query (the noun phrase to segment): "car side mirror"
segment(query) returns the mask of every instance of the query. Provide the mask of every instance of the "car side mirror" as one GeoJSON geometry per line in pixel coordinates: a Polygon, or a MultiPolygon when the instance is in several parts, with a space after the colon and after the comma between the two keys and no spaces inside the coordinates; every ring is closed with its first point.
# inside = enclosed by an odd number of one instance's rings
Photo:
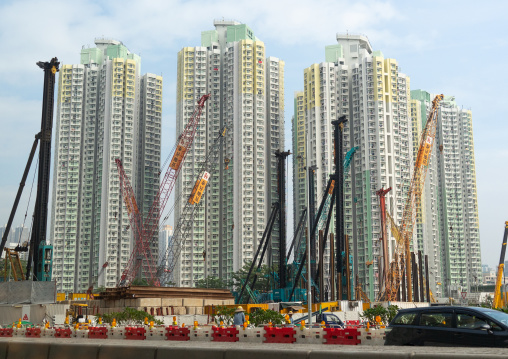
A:
{"type": "Polygon", "coordinates": [[[493,334],[492,327],[488,324],[484,324],[479,328],[482,330],[486,330],[489,334],[493,334]]]}

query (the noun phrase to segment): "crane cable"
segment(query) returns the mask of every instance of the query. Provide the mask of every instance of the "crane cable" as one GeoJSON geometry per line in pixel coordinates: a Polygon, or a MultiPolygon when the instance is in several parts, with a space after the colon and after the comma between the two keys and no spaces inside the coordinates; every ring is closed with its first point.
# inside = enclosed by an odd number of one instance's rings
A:
{"type": "MultiPolygon", "coordinates": [[[[32,191],[33,193],[33,188],[35,181],[35,175],[36,177],[39,162],[39,158],[37,158],[36,165],[34,170],[34,174],[33,178],[30,192],[26,210],[25,213],[23,222],[19,237],[18,245],[16,248],[16,250],[23,248],[20,246],[21,242],[22,235],[24,228],[25,222],[26,224],[27,215],[31,199],[32,191]]],[[[33,216],[32,218],[32,222],[30,228],[29,234],[29,238],[30,238],[32,230],[33,224],[33,216]]]]}

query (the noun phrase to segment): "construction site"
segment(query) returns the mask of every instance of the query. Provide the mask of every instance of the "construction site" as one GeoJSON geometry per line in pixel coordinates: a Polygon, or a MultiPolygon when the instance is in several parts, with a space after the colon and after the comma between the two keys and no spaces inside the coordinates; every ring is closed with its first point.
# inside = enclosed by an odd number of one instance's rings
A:
{"type": "MultiPolygon", "coordinates": [[[[44,71],[43,113],[40,132],[36,135],[0,248],[5,254],[3,281],[0,285],[0,326],[0,337],[55,337],[172,340],[231,341],[319,344],[382,345],[386,326],[392,317],[368,316],[374,308],[396,309],[430,306],[439,302],[434,296],[429,284],[428,258],[419,251],[411,251],[417,209],[420,203],[435,137],[439,104],[444,95],[436,95],[420,138],[420,143],[404,204],[402,221],[397,224],[386,210],[385,198],[392,188],[379,188],[376,193],[381,214],[381,255],[376,260],[380,269],[379,288],[374,299],[365,293],[365,284],[353,275],[352,244],[344,229],[344,179],[357,148],[345,149],[343,145],[343,129],[348,119],[344,116],[333,121],[334,169],[319,201],[315,203],[314,168],[307,168],[308,206],[298,220],[295,233],[288,235],[286,205],[286,161],[291,152],[276,150],[278,198],[274,201],[261,239],[255,247],[255,254],[246,274],[231,289],[174,287],[170,285],[183,245],[191,235],[194,218],[208,183],[218,166],[228,166],[229,159],[219,160],[227,128],[222,128],[202,161],[201,167],[195,174],[195,183],[191,193],[182,194],[178,199],[186,202],[175,225],[171,245],[155,259],[151,249],[161,225],[161,216],[168,202],[187,155],[191,150],[202,112],[211,95],[205,94],[199,99],[192,116],[179,136],[167,161],[169,167],[162,172],[159,190],[149,212],[144,217],[139,209],[131,182],[120,159],[115,159],[123,204],[122,210],[127,212],[133,235],[133,245],[128,262],[116,287],[98,289],[95,281],[90,282],[88,290],[82,293],[58,293],[52,277],[52,245],[47,233],[51,137],[53,117],[55,76],[59,69],[59,61],[55,58],[48,62],[37,63],[44,71]],[[34,220],[29,243],[24,243],[13,249],[5,248],[6,238],[13,220],[37,147],[39,151],[34,220]],[[116,315],[130,310],[146,313],[145,321],[132,326],[116,323],[116,315]],[[277,313],[279,322],[260,322],[261,329],[251,326],[249,318],[268,311],[277,313]],[[261,274],[262,266],[266,265],[268,253],[279,253],[268,273],[261,274]],[[388,229],[398,242],[392,254],[388,248],[388,229]],[[233,325],[233,313],[246,313],[241,325],[233,325]],[[278,248],[273,248],[271,238],[274,228],[278,229],[278,248]],[[257,289],[256,283],[263,278],[268,284],[264,291],[257,289]],[[28,252],[25,269],[19,257],[28,252]],[[113,318],[112,322],[102,323],[103,318],[113,318]]],[[[502,307],[506,302],[506,293],[502,293],[499,281],[494,298],[495,306],[502,307]]],[[[108,266],[107,261],[102,264],[97,277],[101,276],[108,266]]],[[[453,298],[446,298],[441,304],[454,304],[453,298]]],[[[505,234],[500,269],[504,264],[505,234]]]]}

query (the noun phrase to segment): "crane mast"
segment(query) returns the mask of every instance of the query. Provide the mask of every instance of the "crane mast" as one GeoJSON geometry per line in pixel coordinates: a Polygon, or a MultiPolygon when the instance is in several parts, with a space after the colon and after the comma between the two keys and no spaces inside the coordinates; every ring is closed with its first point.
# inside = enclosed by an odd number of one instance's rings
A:
{"type": "Polygon", "coordinates": [[[405,278],[407,289],[407,300],[412,302],[411,271],[411,263],[410,246],[416,214],[416,206],[418,201],[421,197],[430,159],[431,153],[435,140],[438,110],[440,101],[443,99],[444,95],[437,95],[433,101],[431,110],[428,117],[426,125],[421,135],[420,144],[415,164],[411,183],[408,191],[404,208],[402,222],[398,228],[399,234],[394,257],[396,261],[392,265],[388,281],[385,288],[385,296],[386,300],[391,301],[395,300],[400,286],[402,273],[405,271],[405,278]],[[396,262],[400,259],[400,265],[396,262]]]}
{"type": "Polygon", "coordinates": [[[508,233],[508,220],[505,223],[505,229],[504,233],[502,246],[496,282],[494,297],[493,302],[493,309],[502,308],[504,305],[503,297],[501,289],[504,270],[504,263],[507,243],[508,233]]]}
{"type": "MultiPolygon", "coordinates": [[[[172,159],[168,168],[163,178],[158,192],[146,218],[135,240],[134,247],[129,260],[120,279],[119,285],[125,285],[130,283],[135,277],[141,265],[142,261],[135,260],[140,256],[146,258],[151,258],[150,244],[154,233],[158,230],[160,217],[169,198],[181,169],[181,165],[184,161],[189,150],[192,145],[197,127],[204,107],[206,102],[211,94],[205,94],[200,98],[194,111],[172,151],[172,159]]],[[[148,263],[148,268],[146,269],[148,280],[157,286],[161,285],[155,275],[155,270],[151,269],[152,263],[148,263]]],[[[124,200],[132,197],[123,195],[124,200]]],[[[129,219],[135,212],[129,212],[129,219]]],[[[130,219],[131,223],[134,221],[130,219]]],[[[127,201],[126,206],[128,207],[127,201]]]]}
{"type": "MultiPolygon", "coordinates": [[[[168,283],[171,277],[181,251],[182,244],[186,241],[193,226],[193,219],[197,209],[202,202],[200,200],[206,188],[207,183],[212,175],[219,160],[218,154],[222,146],[222,143],[227,130],[225,126],[214,141],[201,167],[197,173],[197,180],[190,196],[183,209],[179,220],[174,230],[171,243],[163,254],[159,254],[159,265],[154,276],[161,285],[168,283]]],[[[206,251],[204,251],[204,259],[206,259],[206,251]]]]}

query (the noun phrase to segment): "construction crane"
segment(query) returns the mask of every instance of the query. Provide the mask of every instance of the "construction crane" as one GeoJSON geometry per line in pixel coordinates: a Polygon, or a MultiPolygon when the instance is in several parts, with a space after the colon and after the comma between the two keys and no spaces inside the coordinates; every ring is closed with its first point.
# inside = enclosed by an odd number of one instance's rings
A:
{"type": "MultiPolygon", "coordinates": [[[[95,283],[96,285],[96,280],[95,282],[91,284],[87,291],[87,299],[89,300],[93,300],[94,298],[93,291],[95,283]]],[[[102,274],[108,265],[109,263],[106,261],[102,266],[99,272],[98,273],[97,278],[99,278],[102,274]]]]}
{"type": "Polygon", "coordinates": [[[11,274],[15,281],[20,281],[24,280],[23,275],[23,270],[20,259],[19,254],[16,250],[12,250],[8,248],[3,248],[6,253],[5,257],[4,272],[4,281],[8,281],[9,277],[9,267],[11,270],[11,274]]]}
{"type": "MultiPolygon", "coordinates": [[[[402,273],[405,271],[405,281],[407,289],[407,300],[412,302],[411,271],[411,263],[410,246],[413,233],[413,228],[416,217],[416,206],[421,197],[427,172],[431,154],[435,139],[439,103],[443,99],[444,95],[437,95],[433,101],[431,109],[425,127],[422,131],[419,148],[413,172],[411,183],[409,187],[403,212],[402,222],[398,227],[398,233],[394,257],[384,290],[383,296],[385,300],[392,301],[396,300],[398,290],[400,286],[402,273]]],[[[392,229],[397,227],[392,218],[388,216],[392,225],[392,229]]]]}
{"type": "MultiPolygon", "coordinates": [[[[189,233],[193,226],[193,221],[195,213],[201,202],[201,198],[205,191],[206,186],[214,172],[219,160],[218,154],[222,147],[222,143],[227,130],[225,126],[213,142],[200,168],[197,172],[197,180],[189,198],[184,207],[177,225],[175,226],[171,242],[166,251],[159,255],[158,267],[154,276],[160,285],[168,284],[178,260],[181,250],[182,244],[189,239],[189,233]]],[[[205,249],[203,251],[204,258],[206,261],[206,254],[205,249]]]]}
{"type": "MultiPolygon", "coordinates": [[[[55,57],[48,62],[37,62],[37,64],[44,72],[43,98],[42,105],[41,131],[36,135],[10,215],[4,234],[0,243],[0,254],[2,253],[14,218],[25,183],[38,143],[40,143],[39,147],[37,192],[36,196],[29,252],[25,276],[27,280],[51,281],[51,275],[50,266],[45,265],[46,261],[43,251],[40,251],[40,246],[46,243],[50,174],[51,156],[51,140],[53,121],[55,77],[59,69],[59,60],[55,57]]],[[[51,254],[49,254],[48,261],[51,261],[51,254]]]]}
{"type": "Polygon", "coordinates": [[[390,187],[386,189],[381,188],[380,190],[376,191],[376,195],[378,195],[380,199],[381,219],[381,238],[383,249],[383,283],[385,286],[388,281],[389,265],[388,240],[386,232],[386,195],[390,192],[392,188],[390,187]]]}
{"type": "MultiPolygon", "coordinates": [[[[158,230],[160,217],[170,196],[187,154],[192,145],[197,127],[204,107],[206,102],[209,98],[211,94],[205,94],[200,98],[192,115],[186,125],[170,155],[172,159],[168,168],[163,178],[158,192],[146,218],[143,223],[139,222],[140,218],[136,215],[136,211],[134,205],[135,201],[133,196],[132,187],[129,188],[130,183],[124,181],[125,186],[121,188],[123,197],[126,204],[131,225],[137,223],[137,233],[134,231],[135,238],[134,247],[129,260],[120,278],[118,285],[123,286],[131,283],[134,279],[143,261],[137,259],[145,257],[147,266],[144,271],[145,275],[149,282],[157,286],[160,286],[155,270],[150,267],[155,264],[151,257],[151,250],[150,245],[154,233],[158,230]]],[[[122,166],[118,166],[121,162],[117,160],[117,165],[118,169],[120,178],[127,178],[124,173],[122,166]]]]}
{"type": "Polygon", "coordinates": [[[508,235],[508,220],[505,223],[505,228],[502,245],[499,265],[497,274],[495,290],[493,302],[493,308],[495,309],[504,307],[505,304],[503,299],[502,286],[502,281],[504,273],[504,263],[507,243],[508,235]]]}

